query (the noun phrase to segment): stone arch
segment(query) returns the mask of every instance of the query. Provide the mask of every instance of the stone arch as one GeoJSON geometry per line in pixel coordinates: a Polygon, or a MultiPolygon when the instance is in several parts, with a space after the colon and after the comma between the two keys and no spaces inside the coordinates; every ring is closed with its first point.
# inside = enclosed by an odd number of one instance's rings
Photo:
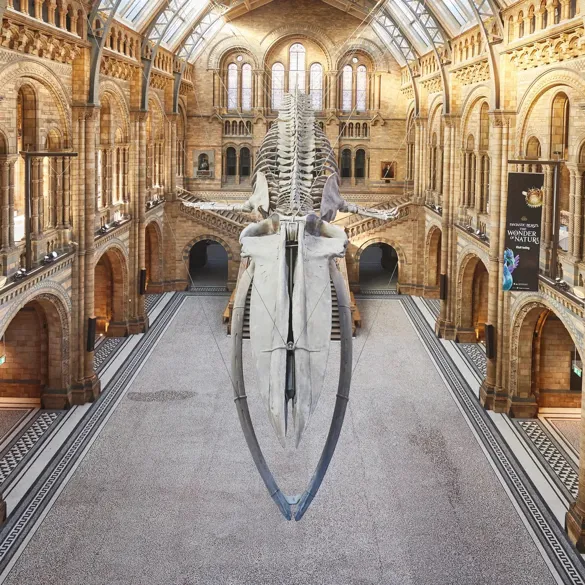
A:
{"type": "Polygon", "coordinates": [[[145,261],[147,289],[150,293],[162,292],[162,283],[164,271],[163,258],[164,258],[163,241],[163,232],[158,220],[154,218],[145,224],[145,247],[146,245],[145,261]]]}
{"type": "Polygon", "coordinates": [[[353,265],[353,282],[359,285],[360,279],[360,263],[361,257],[365,250],[371,246],[380,243],[388,245],[395,250],[398,257],[398,287],[403,281],[404,275],[407,264],[407,259],[402,247],[393,240],[383,237],[373,237],[362,243],[352,256],[351,261],[353,265]]]}
{"type": "Polygon", "coordinates": [[[98,320],[98,331],[106,333],[110,336],[123,336],[127,334],[129,287],[129,264],[125,249],[121,242],[110,241],[107,247],[99,250],[95,257],[94,266],[95,282],[94,286],[95,304],[95,315],[98,320]]]}
{"type": "Polygon", "coordinates": [[[442,114],[442,109],[444,106],[444,99],[442,94],[440,93],[434,95],[430,101],[428,108],[430,122],[429,127],[431,127],[435,122],[434,120],[435,116],[440,115],[439,112],[440,110],[442,114]]]}
{"type": "Polygon", "coordinates": [[[386,55],[384,53],[377,45],[372,42],[365,39],[356,39],[344,48],[343,52],[339,56],[335,65],[336,69],[341,69],[342,63],[346,63],[347,57],[350,56],[354,56],[356,53],[364,55],[369,61],[372,70],[387,70],[389,69],[386,55]]]}
{"type": "Polygon", "coordinates": [[[116,120],[116,125],[119,126],[121,125],[123,130],[125,143],[129,141],[130,133],[130,110],[125,96],[118,85],[114,82],[110,80],[105,80],[100,83],[100,104],[105,95],[114,101],[121,113],[121,120],[116,120]]]}
{"type": "MultiPolygon", "coordinates": [[[[463,148],[467,148],[467,135],[472,134],[479,134],[480,128],[481,109],[484,103],[489,103],[487,97],[479,95],[481,96],[476,96],[476,99],[469,103],[469,108],[466,110],[465,117],[461,119],[461,133],[463,144],[462,143],[463,148]],[[474,128],[474,120],[475,118],[474,113],[477,117],[477,128],[474,128]]],[[[477,141],[479,146],[479,142],[477,141]]]]}
{"type": "Polygon", "coordinates": [[[462,252],[457,274],[456,291],[456,312],[455,317],[456,339],[461,342],[474,342],[482,338],[484,333],[481,329],[481,324],[485,324],[487,320],[488,276],[487,259],[482,259],[474,249],[473,251],[462,252]]]}
{"type": "Polygon", "coordinates": [[[550,313],[563,325],[570,339],[582,358],[584,354],[583,335],[577,333],[574,327],[573,318],[567,316],[562,309],[554,301],[539,293],[535,293],[518,299],[511,308],[510,329],[510,363],[508,375],[508,381],[510,412],[511,416],[535,416],[538,410],[538,404],[533,391],[537,381],[535,377],[534,350],[535,331],[544,327],[543,316],[545,312],[544,321],[550,313]],[[521,408],[514,404],[520,400],[521,408]]]}
{"type": "Polygon", "coordinates": [[[203,276],[203,286],[223,286],[225,276],[225,287],[231,291],[236,282],[239,258],[235,256],[229,243],[214,234],[203,234],[190,241],[183,250],[182,258],[185,271],[185,278],[189,286],[196,284],[196,280],[203,276]],[[227,263],[224,267],[223,258],[218,257],[215,252],[209,257],[207,247],[195,250],[196,246],[207,240],[220,246],[226,254],[227,263]],[[192,252],[196,252],[193,256],[192,252]]]}
{"type": "Polygon", "coordinates": [[[24,59],[6,66],[0,73],[0,86],[9,88],[12,84],[13,90],[9,92],[16,97],[20,88],[23,83],[27,83],[27,79],[32,79],[43,85],[53,97],[59,111],[64,130],[64,134],[65,146],[69,146],[71,139],[71,118],[70,114],[71,102],[71,93],[62,83],[50,68],[40,62],[24,59]]]}
{"type": "Polygon", "coordinates": [[[461,133],[464,134],[469,121],[469,119],[472,114],[473,110],[480,101],[484,100],[488,103],[488,107],[491,107],[489,96],[491,89],[485,84],[479,84],[470,91],[463,102],[461,109],[461,120],[460,124],[461,133]]]}
{"type": "Polygon", "coordinates": [[[253,70],[258,68],[258,62],[256,57],[254,53],[250,49],[246,47],[241,44],[237,44],[234,46],[230,47],[222,52],[219,58],[219,69],[227,68],[227,61],[230,56],[233,56],[237,53],[241,53],[245,55],[244,59],[241,63],[249,62],[252,66],[253,70]]]}
{"type": "Polygon", "coordinates": [[[425,245],[425,273],[424,277],[425,295],[428,289],[431,289],[427,292],[436,292],[432,289],[436,289],[439,285],[439,279],[441,271],[441,251],[442,229],[436,225],[432,225],[427,233],[425,245]]]}
{"type": "MultiPolygon", "coordinates": [[[[21,311],[29,306],[36,308],[38,317],[45,331],[40,331],[41,337],[46,336],[44,340],[44,358],[46,370],[46,387],[52,391],[46,396],[41,392],[39,399],[43,406],[53,408],[63,408],[67,401],[66,395],[70,387],[71,379],[70,363],[71,307],[71,301],[66,291],[61,285],[50,281],[34,286],[20,296],[12,305],[0,321],[1,338],[5,340],[7,357],[6,364],[10,366],[10,325],[15,324],[21,311]],[[56,397],[61,394],[61,398],[56,397]]],[[[22,353],[22,347],[19,340],[17,352],[22,353]]],[[[5,374],[1,371],[3,366],[0,366],[0,380],[5,374]]]]}
{"type": "Polygon", "coordinates": [[[559,67],[542,74],[533,81],[522,97],[519,103],[516,130],[516,144],[521,145],[525,143],[524,139],[527,132],[529,118],[532,110],[542,95],[550,89],[560,86],[566,86],[583,95],[585,94],[585,82],[579,73],[564,67],[559,67]]]}
{"type": "Polygon", "coordinates": [[[240,36],[238,37],[229,37],[221,40],[212,47],[207,62],[207,70],[213,70],[220,69],[222,63],[227,54],[240,50],[247,53],[253,62],[254,69],[260,69],[260,64],[256,56],[263,52],[259,44],[253,40],[244,39],[240,36]]]}
{"type": "Polygon", "coordinates": [[[332,71],[333,65],[331,55],[336,53],[335,45],[325,31],[319,27],[309,24],[302,24],[292,24],[283,26],[268,33],[260,42],[263,49],[261,68],[266,69],[268,59],[274,47],[287,38],[295,36],[300,37],[305,37],[309,39],[321,48],[327,61],[326,70],[332,71]]]}
{"type": "Polygon", "coordinates": [[[234,255],[231,246],[224,240],[218,236],[214,234],[206,234],[198,236],[186,244],[183,250],[182,257],[183,261],[188,264],[189,258],[190,253],[193,246],[199,242],[206,240],[210,240],[215,242],[221,245],[225,250],[227,254],[229,262],[234,260],[234,255]]]}

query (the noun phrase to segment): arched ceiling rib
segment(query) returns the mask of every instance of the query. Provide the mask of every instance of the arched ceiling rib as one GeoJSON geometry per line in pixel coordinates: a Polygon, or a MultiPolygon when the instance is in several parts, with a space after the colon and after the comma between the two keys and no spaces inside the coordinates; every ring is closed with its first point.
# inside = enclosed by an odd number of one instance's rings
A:
{"type": "MultiPolygon", "coordinates": [[[[433,50],[439,60],[439,50],[444,59],[450,50],[449,39],[470,26],[476,21],[491,44],[501,36],[502,24],[497,0],[322,0],[323,2],[347,13],[370,25],[399,63],[404,66],[418,60],[421,55],[433,50]]],[[[107,35],[114,16],[144,35],[143,48],[143,59],[147,80],[159,47],[163,47],[175,53],[181,62],[180,70],[181,76],[187,63],[195,60],[206,40],[212,38],[226,20],[231,20],[267,4],[273,0],[96,0],[90,18],[90,31],[94,30],[95,19],[99,19],[102,28],[95,33],[94,52],[96,61],[92,70],[99,65],[103,40],[107,35]]]]}
{"type": "MultiPolygon", "coordinates": [[[[411,59],[410,51],[418,55],[431,49],[446,46],[450,38],[471,24],[475,11],[470,9],[471,1],[483,17],[494,17],[495,0],[368,0],[322,0],[323,2],[364,21],[377,23],[387,30],[395,27],[407,41],[403,42],[393,31],[390,36],[394,54],[398,53],[405,59],[411,59]]],[[[267,4],[273,0],[225,0],[221,2],[214,0],[121,0],[116,17],[141,33],[147,33],[151,44],[161,46],[178,53],[190,35],[190,31],[200,18],[211,10],[222,13],[228,21],[267,4]]],[[[114,0],[101,0],[100,5],[106,5],[114,0]]]]}

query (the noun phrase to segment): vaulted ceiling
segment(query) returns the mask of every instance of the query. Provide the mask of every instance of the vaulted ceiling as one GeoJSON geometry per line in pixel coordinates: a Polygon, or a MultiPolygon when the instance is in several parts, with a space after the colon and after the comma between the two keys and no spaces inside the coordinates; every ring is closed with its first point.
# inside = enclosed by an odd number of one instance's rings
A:
{"type": "MultiPolygon", "coordinates": [[[[498,0],[319,0],[354,17],[361,22],[369,24],[386,47],[402,65],[409,63],[431,50],[440,55],[449,54],[449,40],[480,21],[501,23],[498,0]]],[[[195,61],[201,49],[229,21],[233,22],[239,17],[265,6],[275,0],[99,0],[97,11],[121,21],[143,34],[145,38],[145,47],[163,47],[177,54],[180,59],[189,62],[195,61]]]]}

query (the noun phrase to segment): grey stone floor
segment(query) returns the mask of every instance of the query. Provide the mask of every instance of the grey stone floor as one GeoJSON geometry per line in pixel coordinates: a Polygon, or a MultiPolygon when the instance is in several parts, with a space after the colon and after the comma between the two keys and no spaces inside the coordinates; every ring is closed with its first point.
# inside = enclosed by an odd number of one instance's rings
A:
{"type": "MultiPolygon", "coordinates": [[[[414,331],[398,301],[360,301],[364,327],[354,345],[354,364],[368,339],[355,372],[350,407],[338,449],[318,497],[300,524],[283,520],[262,485],[241,434],[224,362],[229,363],[230,343],[220,322],[225,298],[189,297],[138,377],[32,539],[5,582],[10,585],[269,585],[416,585],[487,584],[544,585],[554,582],[538,551],[414,331]]],[[[330,358],[331,376],[299,451],[281,449],[257,401],[253,372],[246,373],[259,439],[284,491],[293,494],[303,491],[320,453],[333,403],[338,346],[333,343],[330,358]]]]}
{"type": "Polygon", "coordinates": [[[577,453],[580,453],[580,435],[581,423],[580,419],[565,419],[550,417],[547,421],[556,428],[564,437],[567,442],[574,448],[577,453]]]}
{"type": "Polygon", "coordinates": [[[4,438],[15,426],[20,421],[30,412],[30,409],[0,409],[0,441],[4,439],[4,438]]]}

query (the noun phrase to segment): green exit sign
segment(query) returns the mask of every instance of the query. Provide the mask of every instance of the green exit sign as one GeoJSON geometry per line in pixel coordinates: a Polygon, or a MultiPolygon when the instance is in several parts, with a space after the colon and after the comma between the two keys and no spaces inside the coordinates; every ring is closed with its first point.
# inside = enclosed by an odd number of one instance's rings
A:
{"type": "Polygon", "coordinates": [[[573,372],[580,377],[582,377],[582,370],[579,366],[575,365],[573,365],[573,372]]]}

